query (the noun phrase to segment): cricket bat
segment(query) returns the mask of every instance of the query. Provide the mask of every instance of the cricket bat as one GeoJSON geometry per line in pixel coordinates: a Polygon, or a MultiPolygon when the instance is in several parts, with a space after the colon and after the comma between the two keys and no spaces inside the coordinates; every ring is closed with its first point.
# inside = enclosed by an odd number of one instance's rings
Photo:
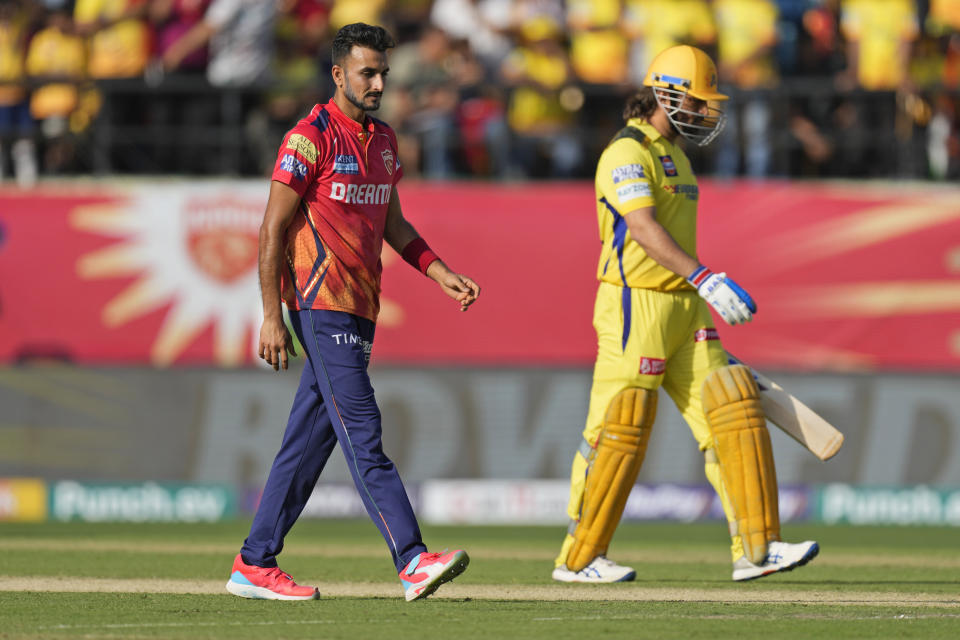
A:
{"type": "MultiPolygon", "coordinates": [[[[821,460],[828,460],[838,452],[844,441],[843,434],[811,409],[770,379],[751,368],[751,370],[760,390],[761,402],[766,418],[806,448],[821,460]]],[[[749,366],[728,353],[729,363],[749,366]]]]}

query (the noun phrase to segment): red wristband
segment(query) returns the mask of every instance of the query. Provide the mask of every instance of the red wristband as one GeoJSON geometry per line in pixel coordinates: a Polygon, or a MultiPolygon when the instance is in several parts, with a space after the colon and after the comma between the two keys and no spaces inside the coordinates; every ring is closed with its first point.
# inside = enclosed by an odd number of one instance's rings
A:
{"type": "Polygon", "coordinates": [[[422,237],[418,237],[406,245],[401,254],[404,260],[425,274],[430,264],[439,258],[429,247],[422,237]]]}

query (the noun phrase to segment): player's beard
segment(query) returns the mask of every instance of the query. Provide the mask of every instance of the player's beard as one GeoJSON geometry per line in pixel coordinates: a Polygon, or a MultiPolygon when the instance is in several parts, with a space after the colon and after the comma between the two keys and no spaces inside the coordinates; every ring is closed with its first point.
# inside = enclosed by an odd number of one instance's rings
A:
{"type": "Polygon", "coordinates": [[[379,109],[382,93],[376,93],[373,106],[369,106],[356,96],[348,80],[345,75],[343,93],[347,100],[352,104],[363,111],[375,111],[379,109]]]}

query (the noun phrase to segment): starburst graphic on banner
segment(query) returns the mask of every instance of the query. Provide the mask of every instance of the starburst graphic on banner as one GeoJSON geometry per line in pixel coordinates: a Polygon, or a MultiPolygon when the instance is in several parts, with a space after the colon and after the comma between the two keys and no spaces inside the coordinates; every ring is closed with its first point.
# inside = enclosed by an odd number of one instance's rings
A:
{"type": "Polygon", "coordinates": [[[169,305],[164,321],[151,349],[150,362],[161,367],[171,365],[201,332],[213,325],[213,359],[218,365],[237,366],[249,357],[251,337],[262,319],[257,286],[257,237],[265,203],[262,186],[245,190],[234,185],[217,184],[174,188],[151,187],[136,189],[129,200],[118,206],[77,208],[70,219],[76,228],[123,240],[81,257],[76,266],[81,278],[133,277],[137,279],[106,304],[102,311],[102,321],[108,329],[117,329],[137,318],[169,305]]]}
{"type": "MultiPolygon", "coordinates": [[[[128,200],[117,205],[78,207],[70,217],[74,228],[118,239],[116,243],[81,257],[76,266],[79,277],[87,279],[131,277],[136,279],[103,306],[101,316],[104,326],[115,331],[137,318],[168,306],[161,328],[151,347],[150,360],[156,366],[171,366],[206,329],[213,327],[213,362],[222,366],[237,366],[255,358],[259,328],[263,317],[258,285],[258,235],[266,202],[263,184],[233,182],[136,188],[128,200]]],[[[404,313],[397,303],[383,299],[379,324],[390,326],[401,323],[404,313]]],[[[394,255],[384,251],[384,264],[388,264],[394,255]]]]}
{"type": "MultiPolygon", "coordinates": [[[[911,320],[949,315],[959,322],[943,336],[943,348],[953,359],[960,359],[960,249],[960,202],[951,191],[876,188],[866,191],[841,186],[821,191],[819,195],[858,203],[851,210],[769,236],[750,258],[750,263],[773,287],[765,292],[761,309],[798,323],[813,322],[826,323],[823,327],[846,327],[845,331],[873,330],[897,324],[886,336],[893,343],[908,336],[905,329],[911,320]],[[794,284],[796,272],[811,269],[823,274],[824,264],[842,265],[838,259],[855,266],[857,260],[868,260],[871,268],[849,273],[842,266],[827,277],[817,276],[823,284],[794,284]],[[915,234],[936,231],[939,235],[919,246],[913,241],[915,234]],[[926,254],[917,250],[917,246],[925,247],[926,254]],[[871,197],[883,198],[877,202],[870,202],[871,197]]],[[[875,354],[855,348],[799,340],[784,330],[779,345],[766,345],[782,354],[791,353],[796,361],[854,368],[875,366],[875,354]]]]}

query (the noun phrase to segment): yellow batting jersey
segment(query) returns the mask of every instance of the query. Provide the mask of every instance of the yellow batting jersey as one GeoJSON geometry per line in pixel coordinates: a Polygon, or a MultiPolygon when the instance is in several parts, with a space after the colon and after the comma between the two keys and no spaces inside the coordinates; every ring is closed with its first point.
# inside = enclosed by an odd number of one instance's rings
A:
{"type": "Polygon", "coordinates": [[[656,262],[631,238],[624,217],[630,211],[653,206],[657,220],[686,253],[696,257],[696,221],[699,189],[688,159],[682,149],[665,138],[650,124],[640,119],[631,119],[604,150],[598,163],[595,181],[599,230],[602,246],[597,275],[600,281],[635,288],[671,291],[691,288],[684,276],[673,273],[656,262]]]}

